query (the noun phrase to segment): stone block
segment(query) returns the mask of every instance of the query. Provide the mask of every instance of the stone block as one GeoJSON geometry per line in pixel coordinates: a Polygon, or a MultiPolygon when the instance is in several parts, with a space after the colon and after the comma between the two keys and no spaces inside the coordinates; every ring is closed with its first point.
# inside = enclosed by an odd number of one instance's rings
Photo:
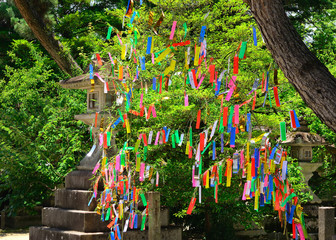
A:
{"type": "Polygon", "coordinates": [[[21,228],[26,228],[30,226],[39,225],[41,224],[41,215],[37,215],[33,216],[25,215],[27,216],[22,216],[6,217],[5,224],[6,227],[18,229],[21,228]]]}
{"type": "Polygon", "coordinates": [[[92,192],[91,191],[83,190],[77,190],[61,189],[57,189],[55,195],[55,207],[57,207],[67,209],[81,210],[88,211],[92,211],[96,208],[96,203],[95,199],[93,199],[89,207],[88,204],[92,196],[92,192]]]}
{"type": "Polygon", "coordinates": [[[87,190],[88,190],[93,187],[92,186],[90,179],[92,178],[92,171],[86,170],[76,170],[78,171],[73,171],[68,174],[65,178],[65,188],[68,189],[87,190]]]}
{"type": "Polygon", "coordinates": [[[333,207],[319,207],[318,213],[319,211],[318,221],[318,225],[319,231],[318,229],[319,240],[330,240],[334,234],[335,232],[335,223],[334,219],[335,215],[335,208],[333,207]]]}
{"type": "Polygon", "coordinates": [[[45,227],[31,227],[29,230],[29,240],[82,240],[107,240],[108,238],[108,233],[104,232],[82,233],[84,232],[70,231],[57,229],[53,228],[45,227]]]}
{"type": "MultiPolygon", "coordinates": [[[[166,228],[161,228],[161,240],[182,240],[182,228],[180,227],[170,227],[166,228]]],[[[123,240],[148,240],[148,230],[141,231],[137,230],[129,230],[125,233],[123,233],[123,240]]]]}
{"type": "Polygon", "coordinates": [[[42,225],[44,225],[52,228],[56,228],[73,230],[83,232],[91,232],[108,231],[109,229],[107,228],[108,222],[102,222],[99,215],[92,211],[72,210],[68,209],[52,208],[44,208],[42,211],[42,225]]]}

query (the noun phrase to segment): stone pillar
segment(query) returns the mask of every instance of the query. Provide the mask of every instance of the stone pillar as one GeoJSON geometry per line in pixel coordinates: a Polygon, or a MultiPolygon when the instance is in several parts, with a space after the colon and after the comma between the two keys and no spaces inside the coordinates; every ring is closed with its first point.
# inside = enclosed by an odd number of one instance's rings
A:
{"type": "Polygon", "coordinates": [[[319,240],[331,240],[333,235],[334,235],[335,229],[335,219],[334,221],[335,213],[335,208],[333,207],[319,207],[318,214],[318,227],[319,231],[318,234],[319,240]]]}
{"type": "Polygon", "coordinates": [[[1,229],[5,229],[5,212],[3,209],[1,212],[1,229]]]}
{"type": "Polygon", "coordinates": [[[148,224],[148,240],[161,240],[161,227],[160,208],[160,193],[158,192],[148,192],[148,211],[149,215],[148,224]]]}

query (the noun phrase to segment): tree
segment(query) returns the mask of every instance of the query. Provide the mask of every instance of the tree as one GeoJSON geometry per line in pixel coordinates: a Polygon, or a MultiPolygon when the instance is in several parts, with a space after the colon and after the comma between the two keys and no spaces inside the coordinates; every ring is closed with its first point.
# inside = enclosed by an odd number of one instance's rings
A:
{"type": "Polygon", "coordinates": [[[59,67],[65,72],[71,75],[75,75],[77,70],[81,71],[81,69],[70,54],[65,51],[60,41],[56,40],[53,34],[47,27],[44,17],[43,13],[48,7],[38,1],[14,0],[16,6],[36,37],[40,42],[41,44],[48,52],[56,62],[59,67]],[[42,9],[42,13],[38,11],[42,9]]]}
{"type": "Polygon", "coordinates": [[[335,103],[336,95],[336,79],[329,71],[307,47],[304,43],[287,16],[281,0],[268,1],[264,0],[257,1],[249,0],[243,0],[249,5],[269,50],[286,77],[293,85],[305,102],[323,122],[336,133],[336,107],[335,103]]]}

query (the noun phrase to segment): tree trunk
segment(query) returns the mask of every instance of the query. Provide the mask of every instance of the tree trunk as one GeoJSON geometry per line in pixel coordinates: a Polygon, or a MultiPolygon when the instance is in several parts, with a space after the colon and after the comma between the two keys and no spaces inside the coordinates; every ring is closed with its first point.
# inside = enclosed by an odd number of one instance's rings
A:
{"type": "Polygon", "coordinates": [[[290,21],[286,14],[281,0],[243,0],[249,5],[267,46],[273,57],[290,83],[292,83],[305,102],[323,122],[336,133],[336,79],[329,71],[306,46],[290,21]]]}
{"type": "Polygon", "coordinates": [[[65,52],[62,45],[59,41],[55,39],[53,34],[48,31],[45,24],[43,20],[43,16],[40,15],[31,4],[29,0],[14,0],[16,6],[36,37],[44,48],[45,48],[61,69],[65,72],[71,75],[75,75],[76,70],[82,70],[70,54],[65,52]]]}

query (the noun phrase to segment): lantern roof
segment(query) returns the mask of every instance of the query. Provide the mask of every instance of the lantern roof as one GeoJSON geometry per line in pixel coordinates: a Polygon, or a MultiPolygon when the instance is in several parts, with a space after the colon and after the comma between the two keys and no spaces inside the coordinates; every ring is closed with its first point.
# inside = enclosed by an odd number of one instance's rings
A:
{"type": "Polygon", "coordinates": [[[324,138],[317,134],[315,134],[307,132],[291,132],[287,134],[287,140],[281,143],[289,146],[312,146],[327,145],[328,143],[324,138]]]}

